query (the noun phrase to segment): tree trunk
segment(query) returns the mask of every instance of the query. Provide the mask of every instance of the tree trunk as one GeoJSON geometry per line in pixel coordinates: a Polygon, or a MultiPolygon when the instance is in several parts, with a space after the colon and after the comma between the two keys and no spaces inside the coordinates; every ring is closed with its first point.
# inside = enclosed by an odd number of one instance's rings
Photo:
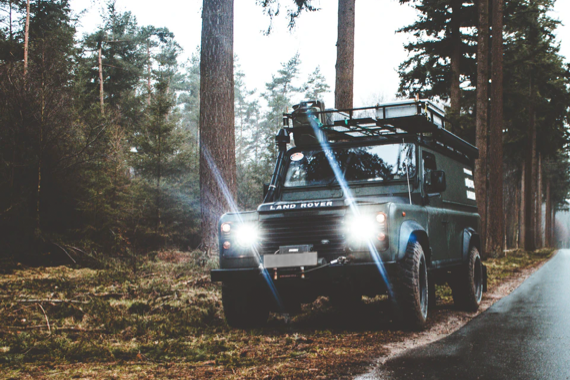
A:
{"type": "Polygon", "coordinates": [[[451,43],[452,47],[451,56],[451,78],[450,101],[450,113],[453,118],[458,118],[460,114],[461,93],[460,86],[460,70],[462,54],[462,44],[460,28],[461,24],[461,16],[462,0],[453,0],[452,7],[452,17],[450,21],[451,33],[451,43]]]}
{"type": "Polygon", "coordinates": [[[24,45],[24,77],[27,75],[28,65],[29,40],[29,34],[30,12],[30,0],[27,0],[26,11],[26,22],[25,26],[24,45]]]}
{"type": "Polygon", "coordinates": [[[489,59],[488,55],[489,27],[489,0],[479,0],[479,7],[478,47],[477,56],[477,96],[476,119],[476,145],[479,150],[479,158],[475,163],[475,180],[477,192],[478,208],[481,219],[480,236],[482,244],[482,257],[487,257],[486,240],[487,214],[487,174],[488,170],[487,166],[488,128],[488,84],[489,70],[488,65],[489,59]]]}
{"type": "Polygon", "coordinates": [[[348,109],[353,107],[353,93],[354,71],[354,49],[355,27],[355,0],[339,0],[338,21],[338,32],[337,51],[336,74],[335,97],[335,108],[340,109],[348,109]]]}
{"type": "Polygon", "coordinates": [[[492,28],[493,32],[492,45],[492,99],[491,120],[489,142],[489,161],[495,163],[490,166],[489,191],[489,208],[487,238],[489,254],[495,257],[502,255],[504,250],[503,201],[503,141],[502,137],[503,133],[503,38],[502,34],[503,28],[503,0],[493,0],[493,23],[492,28]]]}
{"type": "Polygon", "coordinates": [[[538,154],[538,160],[537,191],[536,214],[537,221],[536,236],[537,248],[542,248],[543,246],[542,211],[542,196],[543,198],[542,189],[542,158],[540,152],[538,154]]]}
{"type": "Polygon", "coordinates": [[[512,235],[509,244],[508,248],[519,248],[519,243],[518,241],[519,237],[519,228],[521,219],[520,216],[520,208],[521,204],[520,197],[521,193],[520,182],[513,180],[514,194],[513,208],[512,215],[512,222],[513,224],[511,228],[511,233],[512,235]]]}
{"type": "Polygon", "coordinates": [[[535,219],[534,215],[536,209],[534,201],[535,188],[536,182],[533,180],[536,176],[535,172],[534,159],[536,152],[536,131],[534,105],[532,99],[533,89],[534,87],[532,78],[530,78],[529,95],[529,107],[528,111],[529,127],[529,136],[528,149],[530,153],[526,156],[525,167],[526,165],[525,180],[525,223],[526,227],[525,232],[525,242],[524,249],[527,251],[532,251],[536,249],[535,232],[535,219]]]}
{"type": "Polygon", "coordinates": [[[233,21],[234,7],[233,0],[203,0],[201,47],[200,79],[200,186],[202,221],[202,242],[206,249],[215,249],[217,245],[217,224],[220,217],[224,212],[235,211],[235,200],[237,195],[235,149],[234,106],[233,49],[233,21]]]}
{"type": "Polygon", "coordinates": [[[159,131],[158,140],[158,151],[157,172],[156,195],[156,234],[158,235],[160,229],[161,217],[161,212],[160,214],[161,206],[160,202],[161,190],[161,177],[162,173],[161,168],[162,170],[161,164],[162,154],[162,135],[159,131]]]}
{"type": "Polygon", "coordinates": [[[555,205],[552,205],[552,222],[550,223],[552,230],[552,235],[550,235],[550,240],[552,243],[552,247],[555,248],[556,248],[558,244],[556,241],[556,210],[555,205]]]}
{"type": "MultiPolygon", "coordinates": [[[[12,19],[12,1],[14,0],[10,0],[9,3],[9,38],[10,44],[13,40],[13,36],[12,19]]],[[[11,47],[11,44],[10,45],[11,47]]]]}
{"type": "Polygon", "coordinates": [[[102,43],[99,44],[98,55],[99,74],[100,90],[100,106],[101,114],[104,115],[104,89],[103,76],[102,55],[102,43]]]}
{"type": "Polygon", "coordinates": [[[148,64],[147,71],[148,71],[147,75],[148,75],[147,88],[148,94],[147,103],[150,107],[151,101],[151,74],[152,74],[151,67],[150,43],[150,42],[151,41],[147,41],[147,56],[148,64]]]}
{"type": "Polygon", "coordinates": [[[521,174],[520,195],[521,193],[520,200],[520,213],[519,218],[520,222],[519,227],[519,237],[518,248],[524,248],[526,243],[526,199],[527,195],[526,188],[526,161],[523,161],[522,166],[521,174]]]}
{"type": "Polygon", "coordinates": [[[551,238],[552,232],[551,233],[552,227],[552,210],[550,180],[546,180],[546,202],[545,209],[546,207],[545,214],[545,247],[552,247],[552,242],[551,238]]]}

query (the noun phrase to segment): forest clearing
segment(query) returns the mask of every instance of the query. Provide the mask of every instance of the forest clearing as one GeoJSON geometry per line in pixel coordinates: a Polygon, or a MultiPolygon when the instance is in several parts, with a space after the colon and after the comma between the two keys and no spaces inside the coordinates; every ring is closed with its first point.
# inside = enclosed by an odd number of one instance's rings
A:
{"type": "MultiPolygon", "coordinates": [[[[231,329],[224,322],[219,285],[210,283],[209,269],[216,265],[213,261],[204,262],[200,253],[165,251],[157,254],[155,258],[136,263],[136,271],[128,262],[106,261],[101,269],[62,266],[37,268],[17,266],[0,277],[0,320],[5,321],[0,328],[0,376],[7,379],[86,379],[115,378],[127,379],[184,377],[197,378],[349,378],[365,371],[368,365],[389,352],[388,345],[405,341],[408,348],[426,336],[446,336],[480,313],[455,311],[448,286],[437,287],[438,302],[431,314],[427,331],[420,333],[399,330],[391,321],[390,306],[386,298],[364,299],[360,310],[345,314],[333,310],[325,297],[303,307],[302,313],[292,317],[288,324],[283,316],[273,314],[266,328],[250,330],[231,329]]],[[[489,292],[484,296],[482,310],[510,292],[513,286],[499,291],[502,284],[519,283],[553,254],[553,250],[545,249],[534,252],[510,251],[507,256],[486,261],[489,271],[489,292]]]]}
{"type": "Polygon", "coordinates": [[[368,0],[227,0],[177,1],[170,8],[145,0],[0,0],[0,379],[282,378],[351,378],[399,350],[425,344],[456,331],[514,289],[559,248],[570,247],[570,66],[561,32],[570,12],[561,11],[562,0],[368,0]],[[280,295],[315,295],[296,315],[269,313],[269,304],[280,296],[272,282],[287,278],[306,282],[344,266],[356,268],[348,282],[320,283],[316,293],[287,289],[280,295]],[[412,305],[403,316],[421,316],[423,332],[401,329],[391,306],[412,305]],[[262,310],[268,325],[245,330],[230,320],[262,310]],[[388,118],[385,103],[399,112],[414,102],[412,119],[433,129],[416,129],[399,114],[388,118]],[[357,307],[334,308],[334,296],[356,295],[357,307]],[[371,283],[397,291],[372,298],[371,283]],[[274,291],[266,300],[256,296],[259,283],[274,291]],[[386,19],[397,20],[390,31],[378,31],[386,19]],[[374,281],[364,282],[360,266],[369,268],[374,281]],[[238,277],[248,271],[256,276],[251,284],[238,277]],[[183,30],[174,21],[179,13],[186,17],[183,30]],[[429,305],[435,285],[438,304],[429,305]],[[222,270],[230,276],[212,281],[222,270]]]}

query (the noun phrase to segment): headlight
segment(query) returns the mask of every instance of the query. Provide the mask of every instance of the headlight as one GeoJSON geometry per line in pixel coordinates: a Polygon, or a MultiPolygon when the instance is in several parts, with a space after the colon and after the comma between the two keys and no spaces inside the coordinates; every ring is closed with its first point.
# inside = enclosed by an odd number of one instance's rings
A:
{"type": "Polygon", "coordinates": [[[377,224],[372,217],[368,216],[359,215],[353,217],[348,223],[348,235],[349,239],[355,241],[359,242],[363,242],[369,240],[374,239],[377,231],[377,224]]]}
{"type": "Polygon", "coordinates": [[[259,242],[260,235],[257,226],[250,224],[244,224],[235,229],[235,236],[236,242],[239,246],[244,247],[251,247],[259,242]]]}

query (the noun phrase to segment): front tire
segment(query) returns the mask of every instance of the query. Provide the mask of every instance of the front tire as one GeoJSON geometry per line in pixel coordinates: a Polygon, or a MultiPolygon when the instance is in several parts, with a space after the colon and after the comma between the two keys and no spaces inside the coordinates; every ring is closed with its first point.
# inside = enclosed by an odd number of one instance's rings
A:
{"type": "Polygon", "coordinates": [[[417,330],[425,328],[428,314],[429,294],[427,263],[423,249],[420,243],[416,242],[409,242],[406,251],[404,259],[399,263],[398,276],[394,284],[394,300],[398,316],[400,317],[405,327],[417,330]]]}
{"type": "Polygon", "coordinates": [[[462,310],[473,312],[477,311],[481,302],[483,291],[483,268],[479,252],[476,246],[472,246],[469,252],[469,256],[467,262],[453,274],[453,278],[450,284],[452,289],[453,300],[456,307],[462,310]]]}
{"type": "Polygon", "coordinates": [[[229,326],[237,328],[247,328],[260,327],[266,324],[269,314],[269,309],[267,301],[261,292],[249,287],[240,286],[237,284],[233,284],[222,283],[222,301],[225,318],[229,326]]]}

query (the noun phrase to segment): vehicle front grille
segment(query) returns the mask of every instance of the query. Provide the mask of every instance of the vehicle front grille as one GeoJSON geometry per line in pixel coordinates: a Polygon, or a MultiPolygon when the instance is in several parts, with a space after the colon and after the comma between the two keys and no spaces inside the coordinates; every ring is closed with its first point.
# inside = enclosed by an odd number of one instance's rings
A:
{"type": "Polygon", "coordinates": [[[335,258],[343,254],[344,242],[342,230],[342,223],[343,217],[336,215],[300,215],[298,214],[294,217],[283,217],[266,219],[261,222],[262,236],[262,254],[272,254],[279,250],[279,246],[298,245],[303,245],[307,244],[313,246],[313,250],[318,252],[320,257],[331,258],[335,258]]]}

